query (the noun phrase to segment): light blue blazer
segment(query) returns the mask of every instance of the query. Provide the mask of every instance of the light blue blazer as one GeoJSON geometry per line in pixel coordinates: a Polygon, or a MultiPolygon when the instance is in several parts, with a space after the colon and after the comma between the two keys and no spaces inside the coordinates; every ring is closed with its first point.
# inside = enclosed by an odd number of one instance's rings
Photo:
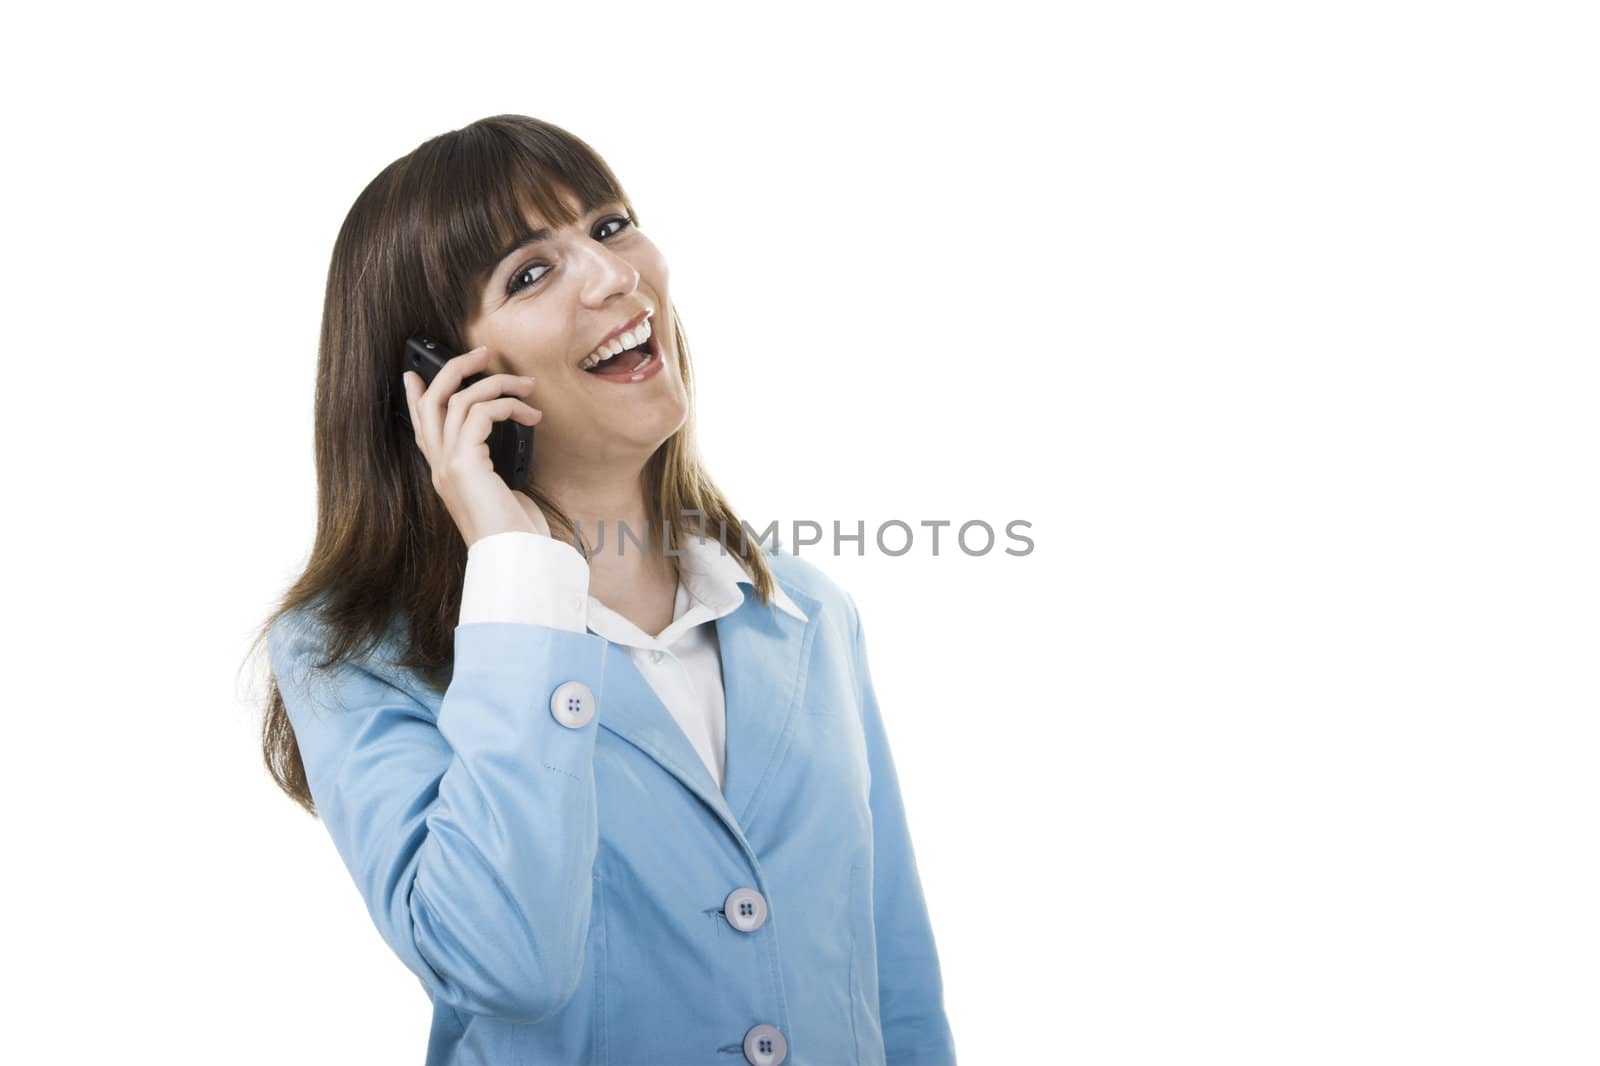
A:
{"type": "Polygon", "coordinates": [[[726,693],[726,780],[720,791],[684,734],[625,653],[598,635],[531,624],[480,621],[455,628],[453,680],[442,697],[392,663],[393,634],[368,659],[317,673],[318,629],[303,612],[284,615],[268,634],[271,660],[322,820],[384,939],[419,980],[434,1004],[426,1066],[573,1064],[824,1066],[955,1063],[937,955],[855,603],[814,565],[782,550],[768,550],[773,575],[809,620],[761,603],[747,581],[744,604],[716,622],[726,693]]]}

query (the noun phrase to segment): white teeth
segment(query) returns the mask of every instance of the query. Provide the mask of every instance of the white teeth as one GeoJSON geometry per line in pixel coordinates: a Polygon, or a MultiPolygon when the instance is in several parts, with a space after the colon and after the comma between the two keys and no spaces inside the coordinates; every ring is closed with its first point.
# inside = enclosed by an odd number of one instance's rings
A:
{"type": "Polygon", "coordinates": [[[580,369],[589,369],[601,362],[613,357],[623,351],[635,347],[650,337],[652,332],[649,317],[632,331],[625,332],[607,344],[599,347],[580,363],[580,369]]]}

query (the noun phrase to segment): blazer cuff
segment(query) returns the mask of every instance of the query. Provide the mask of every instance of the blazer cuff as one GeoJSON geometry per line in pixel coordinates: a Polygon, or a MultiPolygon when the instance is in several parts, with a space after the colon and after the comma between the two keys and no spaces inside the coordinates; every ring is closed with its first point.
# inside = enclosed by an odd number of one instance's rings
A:
{"type": "Polygon", "coordinates": [[[541,625],[586,633],[589,572],[587,560],[572,544],[544,535],[514,529],[480,538],[468,548],[459,623],[504,622],[541,625]]]}

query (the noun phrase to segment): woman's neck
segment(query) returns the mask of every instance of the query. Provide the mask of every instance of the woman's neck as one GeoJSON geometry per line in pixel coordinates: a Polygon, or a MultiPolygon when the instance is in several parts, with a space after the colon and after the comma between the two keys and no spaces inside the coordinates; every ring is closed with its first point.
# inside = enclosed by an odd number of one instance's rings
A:
{"type": "Polygon", "coordinates": [[[604,481],[588,480],[580,484],[550,485],[545,489],[573,522],[592,554],[589,558],[590,594],[610,606],[630,604],[629,617],[640,611],[639,604],[654,604],[657,615],[663,598],[667,601],[666,618],[671,619],[671,600],[679,580],[675,559],[663,553],[661,524],[647,512],[641,476],[637,475],[604,481]]]}

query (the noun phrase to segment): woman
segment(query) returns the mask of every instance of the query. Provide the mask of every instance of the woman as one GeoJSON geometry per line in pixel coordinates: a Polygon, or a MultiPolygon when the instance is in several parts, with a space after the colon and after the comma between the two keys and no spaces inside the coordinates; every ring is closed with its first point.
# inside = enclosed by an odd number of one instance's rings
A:
{"type": "Polygon", "coordinates": [[[327,287],[316,392],[318,532],[308,565],[266,626],[274,677],[263,734],[266,761],[280,787],[323,821],[382,935],[432,998],[428,1064],[597,1063],[953,1063],[935,947],[854,602],[815,567],[752,536],[703,470],[693,442],[689,348],[668,292],[668,269],[606,164],[581,140],[544,122],[507,114],[434,138],[385,168],[359,196],[336,239],[327,287]],[[515,490],[493,469],[486,440],[496,421],[538,425],[529,481],[515,490]],[[434,336],[456,354],[428,385],[400,365],[407,336],[434,336]],[[388,413],[403,402],[411,428],[388,413]]]}

